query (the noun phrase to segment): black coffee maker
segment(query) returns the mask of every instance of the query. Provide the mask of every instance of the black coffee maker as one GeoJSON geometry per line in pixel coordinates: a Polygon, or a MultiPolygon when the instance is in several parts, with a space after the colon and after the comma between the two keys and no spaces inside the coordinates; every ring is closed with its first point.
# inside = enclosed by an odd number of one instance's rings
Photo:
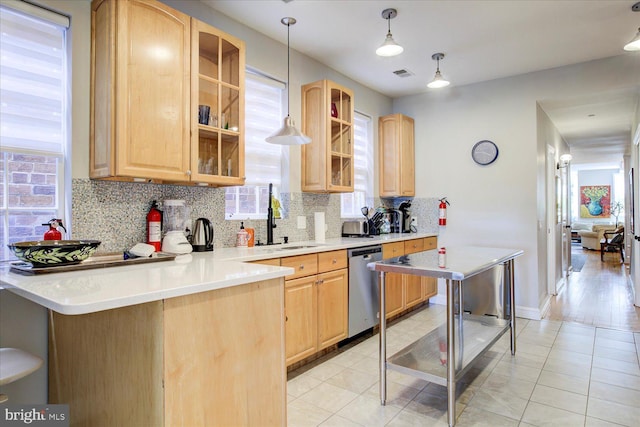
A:
{"type": "Polygon", "coordinates": [[[411,213],[409,209],[411,206],[411,201],[405,201],[400,204],[398,209],[400,212],[399,218],[400,232],[404,233],[408,233],[412,232],[411,227],[411,213]]]}

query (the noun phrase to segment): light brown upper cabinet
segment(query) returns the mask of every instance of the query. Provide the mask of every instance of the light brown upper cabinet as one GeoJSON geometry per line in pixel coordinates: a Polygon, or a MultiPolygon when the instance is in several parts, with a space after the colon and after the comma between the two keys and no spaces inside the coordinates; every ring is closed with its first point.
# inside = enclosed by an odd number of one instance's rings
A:
{"type": "Polygon", "coordinates": [[[379,118],[379,151],[380,173],[380,197],[394,197],[415,196],[415,158],[414,135],[414,120],[410,117],[399,114],[393,114],[379,118]]]}
{"type": "Polygon", "coordinates": [[[354,136],[354,99],[352,90],[328,80],[323,80],[307,84],[302,87],[302,132],[312,139],[311,143],[302,146],[302,180],[301,187],[303,192],[334,193],[353,192],[354,188],[353,146],[354,136]]]}
{"type": "Polygon", "coordinates": [[[189,183],[202,183],[212,185],[241,185],[244,181],[244,43],[155,0],[92,0],[90,177],[109,180],[189,183]],[[199,106],[211,103],[206,126],[199,123],[199,106]],[[218,126],[210,126],[213,111],[220,118],[225,112],[225,122],[218,126]]]}

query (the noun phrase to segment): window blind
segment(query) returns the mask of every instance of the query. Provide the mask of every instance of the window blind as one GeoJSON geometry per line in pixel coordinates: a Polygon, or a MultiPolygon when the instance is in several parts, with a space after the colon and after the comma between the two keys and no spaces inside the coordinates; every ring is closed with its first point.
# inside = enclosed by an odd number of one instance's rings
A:
{"type": "Polygon", "coordinates": [[[0,6],[0,64],[1,68],[0,77],[0,136],[3,149],[32,150],[51,153],[63,153],[65,134],[66,54],[65,27],[22,14],[4,6],[0,6]]]}
{"type": "Polygon", "coordinates": [[[341,203],[341,216],[345,218],[362,216],[361,211],[361,207],[367,205],[367,200],[372,198],[373,192],[374,161],[373,148],[370,132],[371,119],[366,115],[356,112],[354,118],[354,192],[342,194],[341,203]]]}
{"type": "Polygon", "coordinates": [[[225,205],[225,218],[230,219],[260,219],[265,218],[268,204],[268,184],[272,182],[276,196],[282,183],[282,164],[283,152],[281,146],[268,143],[264,140],[281,126],[283,117],[283,93],[285,85],[280,82],[247,69],[245,80],[245,166],[246,176],[245,187],[231,187],[226,189],[225,205]]]}

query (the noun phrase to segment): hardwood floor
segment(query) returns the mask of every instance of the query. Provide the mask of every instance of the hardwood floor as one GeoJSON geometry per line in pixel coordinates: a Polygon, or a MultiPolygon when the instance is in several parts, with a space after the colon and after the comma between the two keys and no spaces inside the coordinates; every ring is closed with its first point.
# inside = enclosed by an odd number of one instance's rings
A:
{"type": "Polygon", "coordinates": [[[600,252],[578,248],[577,251],[587,255],[587,260],[581,271],[571,273],[567,284],[556,296],[551,298],[551,309],[544,319],[570,321],[596,326],[624,330],[640,331],[640,308],[634,306],[630,281],[628,277],[628,266],[620,263],[619,254],[615,253],[605,253],[604,262],[600,261],[600,252]]]}

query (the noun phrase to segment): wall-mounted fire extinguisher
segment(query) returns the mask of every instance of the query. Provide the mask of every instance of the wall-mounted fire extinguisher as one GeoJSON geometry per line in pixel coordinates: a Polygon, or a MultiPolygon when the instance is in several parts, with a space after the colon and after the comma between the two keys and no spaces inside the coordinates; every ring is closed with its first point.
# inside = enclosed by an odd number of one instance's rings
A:
{"type": "Polygon", "coordinates": [[[161,241],[162,219],[162,212],[158,208],[158,203],[154,200],[148,213],[146,218],[147,232],[147,243],[154,246],[156,252],[161,251],[161,241]]]}
{"type": "Polygon", "coordinates": [[[49,225],[49,229],[44,233],[44,240],[62,240],[62,233],[56,228],[61,227],[66,233],[67,231],[63,225],[61,219],[57,219],[53,218],[47,223],[41,225],[45,226],[49,225]]]}
{"type": "Polygon", "coordinates": [[[446,199],[446,197],[443,198],[438,200],[440,201],[439,208],[439,226],[446,226],[446,213],[447,205],[451,205],[450,204],[446,199]]]}

